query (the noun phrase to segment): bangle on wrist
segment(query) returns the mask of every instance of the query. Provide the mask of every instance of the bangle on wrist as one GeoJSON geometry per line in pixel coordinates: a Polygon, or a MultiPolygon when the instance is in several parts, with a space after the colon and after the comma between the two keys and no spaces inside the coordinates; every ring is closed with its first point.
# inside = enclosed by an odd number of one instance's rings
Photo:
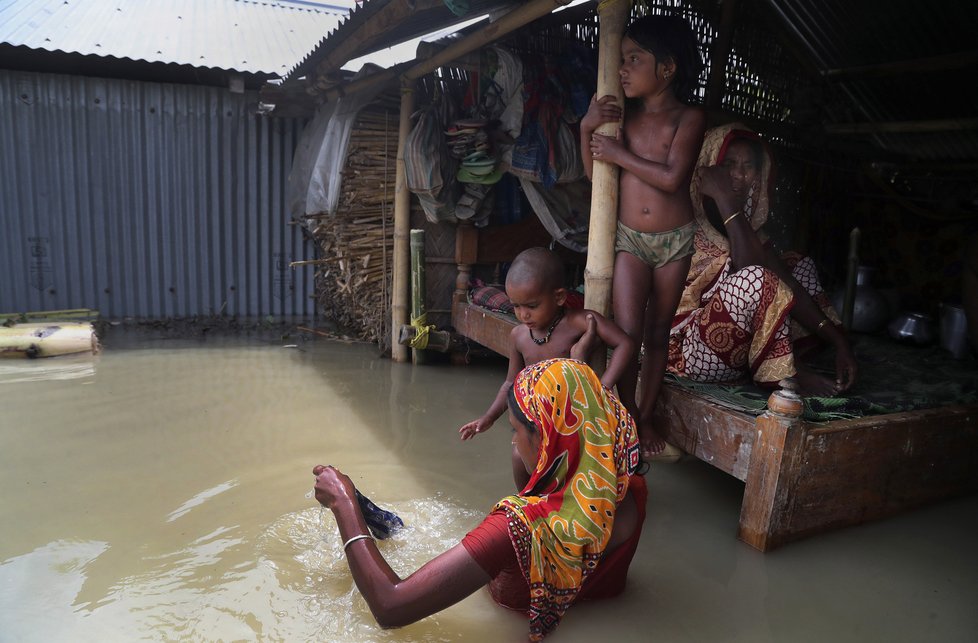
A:
{"type": "Polygon", "coordinates": [[[358,540],[365,539],[372,539],[373,537],[368,534],[359,534],[361,535],[354,536],[347,540],[343,545],[343,551],[346,552],[348,546],[354,542],[358,540]]]}
{"type": "Polygon", "coordinates": [[[724,226],[725,226],[732,220],[736,217],[741,214],[741,210],[738,210],[732,214],[723,221],[724,226]]]}

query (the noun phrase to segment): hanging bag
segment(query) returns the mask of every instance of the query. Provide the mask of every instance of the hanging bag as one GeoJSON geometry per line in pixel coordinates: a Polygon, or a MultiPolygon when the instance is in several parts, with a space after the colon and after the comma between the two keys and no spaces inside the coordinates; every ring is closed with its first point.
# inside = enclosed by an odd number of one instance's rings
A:
{"type": "Polygon", "coordinates": [[[448,153],[444,142],[443,123],[440,117],[438,101],[433,101],[431,105],[416,113],[417,121],[405,140],[404,158],[406,183],[409,190],[416,194],[428,220],[433,223],[455,220],[454,205],[456,200],[457,184],[454,177],[456,171],[455,163],[448,153]]]}

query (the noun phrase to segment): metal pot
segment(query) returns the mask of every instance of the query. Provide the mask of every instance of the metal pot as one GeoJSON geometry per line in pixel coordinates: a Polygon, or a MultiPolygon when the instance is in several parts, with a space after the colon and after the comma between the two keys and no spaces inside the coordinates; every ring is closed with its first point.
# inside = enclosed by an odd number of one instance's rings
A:
{"type": "Polygon", "coordinates": [[[926,314],[909,312],[897,316],[888,326],[889,335],[897,340],[923,345],[932,343],[935,338],[934,324],[931,316],[926,314]]]}
{"type": "Polygon", "coordinates": [[[968,354],[967,321],[963,306],[956,304],[943,303],[941,307],[940,320],[940,345],[947,350],[957,359],[963,358],[968,354]]]}
{"type": "MultiPolygon", "coordinates": [[[[890,303],[887,297],[872,285],[875,268],[868,266],[858,266],[857,271],[851,330],[856,332],[871,333],[882,328],[891,315],[890,303]]],[[[836,292],[831,299],[831,303],[841,315],[844,307],[845,289],[836,292]]]]}

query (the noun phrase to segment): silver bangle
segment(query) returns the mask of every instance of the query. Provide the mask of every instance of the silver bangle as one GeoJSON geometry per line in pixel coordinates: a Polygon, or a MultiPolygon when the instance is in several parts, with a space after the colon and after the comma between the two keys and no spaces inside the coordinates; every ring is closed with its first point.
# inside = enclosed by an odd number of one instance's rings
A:
{"type": "Polygon", "coordinates": [[[365,539],[372,539],[372,536],[368,534],[359,534],[361,535],[354,536],[347,540],[343,545],[343,551],[345,552],[348,546],[352,543],[358,540],[365,539]]]}

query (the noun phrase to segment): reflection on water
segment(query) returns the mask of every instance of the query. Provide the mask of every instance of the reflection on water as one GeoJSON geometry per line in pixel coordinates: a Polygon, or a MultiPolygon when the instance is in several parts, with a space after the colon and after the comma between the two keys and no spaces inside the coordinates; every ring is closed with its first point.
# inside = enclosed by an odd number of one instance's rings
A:
{"type": "Polygon", "coordinates": [[[95,373],[95,366],[98,355],[82,354],[44,359],[0,358],[0,384],[49,380],[66,380],[93,377],[95,373]]]}
{"type": "MultiPolygon", "coordinates": [[[[401,630],[379,630],[351,580],[332,517],[308,497],[315,463],[332,464],[350,475],[367,496],[403,517],[407,528],[379,546],[402,577],[459,540],[497,499],[511,492],[508,429],[503,424],[465,444],[457,439],[457,427],[480,414],[495,393],[505,370],[498,365],[462,368],[391,364],[366,346],[314,342],[283,349],[282,342],[212,338],[205,341],[139,341],[110,336],[97,360],[38,360],[0,372],[0,641],[264,640],[305,641],[505,641],[525,639],[526,618],[497,607],[481,591],[443,613],[401,630]],[[42,373],[85,373],[77,377],[42,377],[42,373]]],[[[574,606],[553,641],[614,640],[633,641],[975,640],[978,557],[972,544],[978,506],[975,498],[951,502],[881,523],[815,538],[764,557],[734,540],[742,484],[698,462],[657,467],[650,474],[650,514],[625,595],[616,601],[574,606]]]]}

